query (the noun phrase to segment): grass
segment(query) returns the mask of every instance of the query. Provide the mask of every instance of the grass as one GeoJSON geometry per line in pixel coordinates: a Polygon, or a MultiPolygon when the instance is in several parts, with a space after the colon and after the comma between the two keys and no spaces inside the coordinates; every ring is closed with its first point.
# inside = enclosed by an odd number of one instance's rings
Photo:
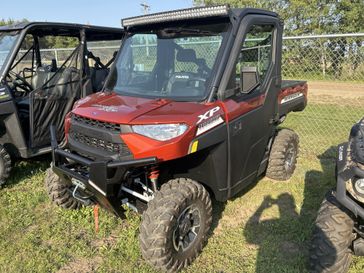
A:
{"type": "MultiPolygon", "coordinates": [[[[295,174],[289,182],[275,182],[265,177],[235,198],[225,203],[214,203],[214,221],[209,240],[201,255],[185,272],[254,272],[291,273],[306,272],[308,247],[314,218],[326,191],[334,186],[334,147],[337,143],[346,139],[353,121],[358,119],[356,115],[343,120],[340,113],[353,109],[341,109],[336,106],[318,105],[311,105],[303,113],[293,114],[287,119],[285,126],[293,128],[300,134],[302,151],[295,174]],[[330,130],[327,121],[334,119],[340,120],[340,127],[330,130]],[[329,131],[319,131],[320,126],[329,131]],[[338,135],[338,130],[344,131],[338,135]],[[318,115],[321,111],[326,114],[318,115]]],[[[49,165],[49,159],[45,158],[39,162],[21,162],[16,165],[8,185],[0,191],[0,272],[156,272],[141,257],[138,242],[138,228],[141,217],[129,211],[123,221],[100,209],[100,232],[95,234],[92,208],[85,208],[79,211],[68,211],[60,209],[50,203],[43,184],[44,172],[49,165]]],[[[349,272],[363,272],[364,259],[355,258],[349,272]]]]}

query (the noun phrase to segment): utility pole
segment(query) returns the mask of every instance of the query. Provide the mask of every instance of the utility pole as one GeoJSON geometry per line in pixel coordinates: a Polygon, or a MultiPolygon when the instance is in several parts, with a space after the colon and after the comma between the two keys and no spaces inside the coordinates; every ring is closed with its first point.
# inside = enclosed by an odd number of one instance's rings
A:
{"type": "Polygon", "coordinates": [[[148,3],[146,2],[139,4],[142,6],[144,15],[149,13],[150,9],[150,5],[146,4],[148,3]]]}
{"type": "MultiPolygon", "coordinates": [[[[146,4],[148,3],[146,2],[139,4],[142,6],[144,15],[148,14],[150,10],[150,5],[146,4]]],[[[149,44],[147,36],[145,36],[146,38],[146,55],[149,56],[149,44]]]]}

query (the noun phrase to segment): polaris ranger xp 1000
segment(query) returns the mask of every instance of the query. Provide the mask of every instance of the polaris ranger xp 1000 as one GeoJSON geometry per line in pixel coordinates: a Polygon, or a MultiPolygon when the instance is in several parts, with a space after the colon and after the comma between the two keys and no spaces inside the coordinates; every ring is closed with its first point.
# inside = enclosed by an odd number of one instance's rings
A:
{"type": "Polygon", "coordinates": [[[73,24],[40,22],[32,22],[0,27],[0,185],[4,184],[10,173],[12,162],[18,158],[31,158],[38,155],[50,152],[50,143],[49,126],[52,124],[56,126],[56,139],[61,142],[64,138],[64,120],[66,113],[70,111],[75,101],[94,92],[100,91],[114,57],[114,53],[119,46],[124,32],[120,29],[73,24]],[[104,47],[108,45],[116,47],[116,49],[91,49],[95,47],[104,47]]]}
{"type": "Polygon", "coordinates": [[[211,196],[220,201],[225,201],[232,197],[263,174],[274,179],[283,180],[290,178],[295,168],[299,137],[289,129],[276,129],[290,111],[302,111],[306,106],[307,84],[303,82],[281,80],[282,23],[275,13],[254,9],[231,9],[227,6],[215,6],[189,9],[135,17],[123,20],[126,33],[120,50],[111,70],[103,91],[80,100],[76,104],[72,112],[66,117],[65,126],[67,145],[66,149],[58,148],[53,129],[53,168],[47,172],[46,185],[50,197],[57,205],[67,208],[77,208],[84,204],[97,203],[116,214],[121,216],[123,204],[144,213],[140,231],[140,243],[143,257],[160,270],[176,271],[190,264],[198,255],[207,239],[212,219],[211,196]]]}

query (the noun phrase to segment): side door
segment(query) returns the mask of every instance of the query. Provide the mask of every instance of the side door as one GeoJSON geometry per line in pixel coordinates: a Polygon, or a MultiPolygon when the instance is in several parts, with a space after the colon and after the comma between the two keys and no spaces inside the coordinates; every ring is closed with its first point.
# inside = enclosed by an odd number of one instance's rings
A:
{"type": "Polygon", "coordinates": [[[247,15],[242,21],[226,72],[224,85],[224,77],[218,93],[223,97],[228,119],[229,151],[229,171],[228,176],[229,196],[232,196],[256,179],[260,167],[270,139],[274,133],[274,121],[277,111],[277,97],[281,82],[280,74],[281,44],[282,27],[279,19],[271,16],[247,15]]]}
{"type": "Polygon", "coordinates": [[[63,35],[51,34],[49,35],[39,35],[38,39],[39,43],[39,50],[40,62],[32,78],[32,86],[34,90],[29,94],[30,104],[30,148],[37,148],[49,145],[50,141],[50,136],[49,129],[51,125],[56,125],[56,130],[57,140],[62,141],[64,137],[64,120],[67,113],[71,110],[74,103],[81,95],[83,63],[82,47],[80,41],[80,37],[63,35]]]}

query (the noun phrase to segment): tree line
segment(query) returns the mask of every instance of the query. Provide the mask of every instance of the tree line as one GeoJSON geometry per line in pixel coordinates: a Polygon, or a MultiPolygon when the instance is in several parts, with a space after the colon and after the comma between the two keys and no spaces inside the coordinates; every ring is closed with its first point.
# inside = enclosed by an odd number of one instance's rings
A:
{"type": "MultiPolygon", "coordinates": [[[[293,36],[348,33],[364,33],[364,0],[311,0],[307,1],[295,0],[194,0],[195,5],[207,5],[228,4],[232,7],[237,7],[241,8],[245,7],[260,8],[276,12],[284,22],[284,36],[293,36]]],[[[284,69],[290,75],[300,74],[305,73],[312,74],[312,77],[341,79],[360,78],[359,75],[364,76],[364,37],[352,37],[350,38],[341,37],[332,39],[307,39],[300,41],[285,41],[283,49],[284,69]]]]}
{"type": "Polygon", "coordinates": [[[272,0],[268,1],[264,0],[194,0],[195,5],[203,5],[230,4],[231,7],[245,7],[262,8],[276,12],[285,21],[285,36],[298,35],[316,34],[337,33],[343,33],[364,32],[364,0],[311,0],[307,1],[297,0],[272,0]]]}

